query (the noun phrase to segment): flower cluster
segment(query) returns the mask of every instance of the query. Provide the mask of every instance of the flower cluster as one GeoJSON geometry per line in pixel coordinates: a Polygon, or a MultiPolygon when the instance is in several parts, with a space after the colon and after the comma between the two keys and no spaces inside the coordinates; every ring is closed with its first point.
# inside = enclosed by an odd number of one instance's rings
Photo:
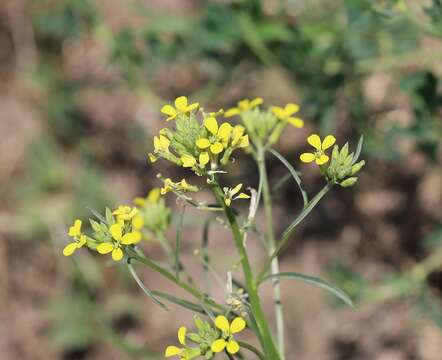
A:
{"type": "Polygon", "coordinates": [[[237,106],[226,111],[225,117],[239,116],[246,129],[246,130],[255,146],[259,146],[270,145],[277,142],[287,124],[290,124],[297,128],[302,128],[305,122],[295,115],[300,109],[299,105],[290,102],[283,107],[277,106],[272,106],[267,110],[262,110],[258,107],[263,103],[263,99],[259,98],[252,99],[254,100],[245,99],[238,102],[237,106]]]}
{"type": "Polygon", "coordinates": [[[175,108],[170,105],[165,105],[161,111],[169,116],[166,120],[175,120],[175,128],[164,128],[160,130],[159,135],[154,137],[154,152],[149,154],[149,158],[153,163],[160,157],[165,159],[185,168],[190,168],[198,175],[203,175],[212,170],[218,170],[229,162],[231,154],[235,149],[248,147],[249,143],[249,139],[245,131],[244,127],[240,125],[232,126],[229,122],[219,123],[217,118],[223,111],[207,114],[201,111],[202,115],[202,122],[198,120],[196,112],[199,106],[197,103],[189,105],[187,98],[182,96],[175,100],[175,108]]]}
{"type": "Polygon", "coordinates": [[[148,239],[154,234],[166,231],[170,223],[170,211],[165,205],[164,201],[160,196],[160,189],[153,189],[146,198],[136,198],[134,201],[138,207],[134,207],[126,205],[119,206],[113,211],[107,208],[104,216],[97,214],[97,220],[89,219],[92,230],[91,234],[86,235],[81,231],[82,221],[77,219],[69,229],[68,235],[73,238],[73,242],[69,243],[63,250],[63,255],[68,256],[72,255],[77,249],[85,245],[89,248],[103,255],[110,254],[114,261],[119,261],[123,259],[127,247],[138,244],[143,238],[148,239]]]}
{"type": "Polygon", "coordinates": [[[234,335],[242,331],[246,327],[246,323],[242,317],[237,317],[230,323],[224,315],[218,315],[214,322],[214,326],[209,323],[202,320],[198,317],[194,317],[194,322],[198,332],[188,333],[187,328],[183,326],[178,329],[178,340],[181,347],[173,345],[168,346],[165,351],[165,357],[177,356],[182,360],[190,360],[202,356],[207,359],[212,359],[215,354],[225,350],[232,355],[237,353],[240,349],[239,343],[234,339],[234,335]],[[190,346],[187,341],[191,341],[196,346],[190,346]]]}

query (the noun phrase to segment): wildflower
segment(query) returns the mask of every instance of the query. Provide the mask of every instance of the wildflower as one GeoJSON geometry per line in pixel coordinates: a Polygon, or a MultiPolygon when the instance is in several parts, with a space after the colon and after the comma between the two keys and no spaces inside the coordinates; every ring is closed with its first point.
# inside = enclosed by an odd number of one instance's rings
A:
{"type": "Polygon", "coordinates": [[[86,240],[86,236],[81,233],[82,220],[76,219],[73,225],[69,229],[68,235],[74,239],[74,241],[65,246],[63,250],[63,254],[64,256],[68,256],[72,255],[75,251],[85,245],[87,241],[86,240]]]}
{"type": "Polygon", "coordinates": [[[242,331],[246,326],[244,319],[240,317],[236,317],[230,324],[227,318],[223,315],[219,315],[215,320],[215,326],[222,331],[221,338],[216,340],[211,344],[211,348],[213,352],[217,353],[222,351],[226,348],[227,352],[231,354],[237,353],[240,349],[239,343],[235,341],[233,335],[242,331]]]}
{"type": "Polygon", "coordinates": [[[237,103],[237,107],[234,107],[226,111],[225,116],[226,118],[235,116],[240,114],[246,111],[252,110],[254,108],[262,104],[264,99],[260,98],[256,98],[252,100],[246,99],[242,100],[237,103]]]}
{"type": "Polygon", "coordinates": [[[102,243],[97,246],[97,251],[101,254],[107,254],[112,252],[112,257],[114,261],[118,261],[122,259],[124,255],[124,253],[121,245],[129,245],[138,243],[141,239],[141,232],[137,231],[130,232],[123,235],[123,227],[121,223],[117,223],[109,226],[109,232],[112,238],[111,241],[102,243]]]}
{"type": "Polygon", "coordinates": [[[334,144],[336,140],[334,136],[330,135],[326,136],[322,142],[320,138],[317,134],[313,134],[308,137],[307,142],[317,150],[313,153],[304,153],[300,155],[301,162],[308,163],[315,161],[319,165],[323,165],[329,161],[329,156],[325,154],[325,151],[330,148],[334,144]]]}
{"type": "Polygon", "coordinates": [[[129,206],[122,205],[124,206],[119,206],[117,209],[112,212],[112,215],[116,216],[118,222],[124,223],[124,221],[126,221],[130,220],[138,213],[138,209],[135,207],[132,208],[129,206]]]}
{"type": "Polygon", "coordinates": [[[166,137],[165,136],[160,134],[159,137],[155,136],[154,137],[154,148],[155,152],[163,151],[165,152],[169,152],[169,150],[170,140],[166,137]]]}
{"type": "Polygon", "coordinates": [[[168,115],[168,118],[165,120],[168,121],[175,119],[179,114],[183,114],[188,113],[198,108],[199,107],[199,103],[188,104],[188,100],[186,96],[181,96],[177,98],[176,98],[174,102],[175,107],[174,107],[170,105],[164,105],[161,109],[160,111],[164,114],[168,115]]]}
{"type": "Polygon", "coordinates": [[[228,122],[224,123],[220,126],[218,126],[218,123],[215,117],[209,116],[204,121],[204,127],[213,135],[207,138],[199,138],[196,142],[197,147],[201,149],[210,149],[210,152],[215,155],[221,153],[226,145],[227,147],[227,142],[232,131],[232,127],[228,122]]]}
{"type": "Polygon", "coordinates": [[[304,124],[303,120],[299,118],[291,116],[299,111],[299,106],[296,104],[292,103],[288,103],[284,108],[278,106],[274,106],[270,109],[276,117],[281,120],[289,123],[298,128],[302,128],[304,124]]]}
{"type": "Polygon", "coordinates": [[[232,133],[232,143],[231,141],[232,146],[237,147],[244,148],[248,146],[249,146],[249,139],[248,135],[244,135],[245,129],[242,125],[237,125],[233,128],[232,133]]]}
{"type": "Polygon", "coordinates": [[[160,190],[161,195],[164,195],[171,191],[192,192],[196,192],[199,190],[197,186],[191,185],[183,178],[180,182],[174,182],[169,178],[163,179],[164,185],[160,190]]]}
{"type": "Polygon", "coordinates": [[[225,196],[224,200],[226,205],[230,207],[232,200],[241,199],[246,199],[250,198],[250,196],[242,192],[238,194],[238,193],[241,189],[243,184],[239,184],[233,188],[226,188],[228,187],[223,188],[225,196]]]}

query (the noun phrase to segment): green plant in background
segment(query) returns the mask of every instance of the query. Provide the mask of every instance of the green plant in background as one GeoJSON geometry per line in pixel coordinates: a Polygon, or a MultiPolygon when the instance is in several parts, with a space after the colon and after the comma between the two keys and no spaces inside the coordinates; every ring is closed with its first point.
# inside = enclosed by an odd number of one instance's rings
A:
{"type": "MultiPolygon", "coordinates": [[[[76,220],[68,233],[74,240],[64,248],[63,254],[67,257],[84,245],[100,254],[111,254],[113,261],[124,261],[138,285],[156,304],[166,309],[165,300],[195,312],[204,314],[208,320],[194,319],[198,333],[188,333],[186,327],[181,327],[178,332],[179,347],[172,345],[166,348],[165,357],[176,356],[182,359],[192,359],[202,357],[210,359],[222,351],[230,358],[242,358],[241,350],[249,350],[262,359],[285,359],[284,313],[281,300],[280,279],[300,280],[324,288],[351,306],[351,299],[341,290],[319,278],[292,272],[279,272],[278,258],[290,240],[290,235],[321,199],[336,184],[345,187],[353,185],[364,161],[357,162],[362,147],[362,138],[355,153],[349,153],[348,143],[340,149],[336,144],[330,156],[329,151],[337,140],[330,134],[322,142],[318,135],[312,135],[307,139],[316,152],[301,154],[301,161],[306,162],[316,161],[326,181],[324,188],[310,199],[301,184],[300,176],[287,159],[272,148],[286,126],[302,127],[303,120],[293,117],[299,107],[295,104],[261,110],[262,99],[243,100],[225,113],[226,117],[238,117],[240,125],[216,120],[223,115],[223,111],[207,113],[197,103],[189,104],[187,97],[178,97],[173,105],[165,105],[161,110],[167,117],[167,121],[173,120],[174,126],[161,129],[158,136],[153,138],[154,152],[149,154],[150,161],[155,162],[160,158],[191,171],[203,179],[216,200],[216,204],[209,205],[195,199],[202,188],[190,184],[184,179],[178,182],[159,176],[164,185],[161,189],[153,189],[145,199],[135,198],[136,207],[123,205],[114,210],[106,209],[104,216],[95,212],[96,219],[90,219],[92,232],[82,232],[80,220],[76,220]],[[199,284],[192,281],[181,259],[181,243],[184,208],[187,204],[203,211],[215,211],[223,214],[231,231],[245,283],[241,285],[236,281],[229,280],[227,284],[232,294],[222,302],[201,290],[199,284]],[[302,211],[280,236],[275,233],[272,215],[272,200],[266,167],[266,154],[272,154],[285,165],[300,189],[304,204],[302,211]],[[239,149],[243,149],[256,161],[259,174],[259,185],[257,190],[248,188],[250,195],[241,191],[242,183],[232,188],[222,186],[223,177],[232,165],[231,155],[239,149]],[[254,219],[262,198],[266,216],[266,232],[262,236],[265,240],[266,260],[256,274],[247,247],[246,237],[252,227],[261,232],[254,219]],[[182,289],[194,298],[194,302],[148,288],[137,275],[133,263],[145,265],[182,289]],[[170,224],[170,212],[160,195],[174,192],[183,203],[176,234],[175,248],[171,245],[165,234],[170,224]],[[259,292],[260,285],[267,280],[272,280],[275,302],[276,326],[276,340],[261,303],[259,292]],[[159,241],[163,246],[169,262],[165,265],[153,260],[143,252],[141,245],[142,239],[150,241],[159,241]],[[260,345],[259,349],[236,338],[237,334],[247,327],[254,332],[260,345]],[[249,214],[244,219],[232,206],[235,199],[250,199],[249,214]],[[181,274],[187,274],[186,281],[181,274]]],[[[234,268],[226,270],[230,277],[234,268]]],[[[205,263],[202,269],[207,270],[209,263],[205,263]]]]}

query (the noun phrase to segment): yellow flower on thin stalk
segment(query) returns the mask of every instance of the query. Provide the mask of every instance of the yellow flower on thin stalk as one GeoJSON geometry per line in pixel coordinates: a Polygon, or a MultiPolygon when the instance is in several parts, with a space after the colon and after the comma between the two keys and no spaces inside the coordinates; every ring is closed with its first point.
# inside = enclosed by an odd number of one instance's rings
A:
{"type": "Polygon", "coordinates": [[[300,157],[301,161],[305,163],[310,163],[314,161],[319,165],[323,165],[329,161],[329,156],[325,154],[325,151],[334,145],[336,138],[332,135],[327,135],[322,142],[318,134],[314,134],[308,137],[307,142],[316,150],[310,154],[309,152],[301,154],[300,157]]]}
{"type": "Polygon", "coordinates": [[[138,212],[138,209],[135,207],[131,207],[126,205],[122,205],[112,212],[112,215],[116,216],[117,222],[124,223],[124,221],[128,221],[132,219],[138,212]]]}
{"type": "Polygon", "coordinates": [[[299,111],[299,106],[296,104],[292,103],[288,103],[284,108],[277,106],[275,106],[271,107],[271,110],[276,117],[281,120],[289,123],[298,128],[303,128],[304,124],[303,120],[297,117],[293,117],[292,114],[293,115],[299,111]]]}
{"type": "Polygon", "coordinates": [[[236,354],[240,349],[240,345],[234,339],[233,335],[242,331],[246,327],[246,323],[243,318],[237,317],[229,324],[228,320],[224,315],[219,315],[215,320],[215,326],[222,331],[221,338],[216,340],[211,344],[211,348],[213,352],[218,353],[226,349],[228,353],[232,354],[236,354]]]}
{"type": "Polygon", "coordinates": [[[246,99],[241,100],[237,103],[237,107],[234,107],[226,111],[225,116],[227,118],[232,117],[236,115],[238,115],[246,111],[252,110],[254,108],[262,104],[264,99],[260,98],[256,98],[252,100],[246,99]]]}
{"type": "Polygon", "coordinates": [[[73,226],[69,227],[68,235],[74,239],[74,241],[65,246],[63,250],[63,254],[64,256],[68,256],[72,255],[75,251],[85,245],[87,241],[85,236],[81,231],[82,221],[78,219],[77,218],[74,222],[73,226]]]}
{"type": "Polygon", "coordinates": [[[109,232],[112,238],[111,241],[102,243],[97,246],[97,251],[101,254],[105,254],[112,253],[112,259],[115,261],[119,261],[123,258],[124,254],[123,250],[122,245],[130,245],[138,243],[141,239],[141,233],[138,231],[134,231],[127,233],[123,235],[123,227],[120,222],[109,226],[109,232]]]}
{"type": "Polygon", "coordinates": [[[174,106],[168,104],[163,106],[160,111],[164,114],[165,114],[169,117],[165,120],[168,121],[175,119],[179,114],[185,114],[197,109],[199,107],[199,103],[188,104],[188,98],[185,96],[181,96],[177,98],[176,98],[174,102],[175,107],[172,107],[174,106]]]}
{"type": "Polygon", "coordinates": [[[225,195],[224,200],[225,204],[229,207],[231,204],[232,200],[241,199],[248,199],[251,197],[243,192],[239,193],[243,185],[244,184],[239,184],[233,188],[229,188],[225,187],[223,190],[225,195]]]}
{"type": "Polygon", "coordinates": [[[204,127],[213,135],[206,138],[199,138],[196,142],[197,147],[204,150],[209,149],[211,153],[216,155],[222,152],[227,145],[228,140],[230,135],[232,131],[232,126],[226,122],[218,126],[218,123],[215,117],[209,116],[204,121],[204,127]]]}
{"type": "Polygon", "coordinates": [[[179,347],[171,345],[166,348],[164,356],[167,357],[178,356],[182,360],[187,360],[199,355],[200,351],[197,349],[191,349],[186,346],[186,339],[187,327],[181,326],[178,331],[178,341],[183,347],[179,347]]]}

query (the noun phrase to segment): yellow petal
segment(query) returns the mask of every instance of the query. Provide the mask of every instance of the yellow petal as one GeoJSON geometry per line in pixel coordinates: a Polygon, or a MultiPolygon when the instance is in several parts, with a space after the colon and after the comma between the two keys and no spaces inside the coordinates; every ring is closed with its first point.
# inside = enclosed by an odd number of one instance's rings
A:
{"type": "Polygon", "coordinates": [[[160,111],[164,114],[165,114],[171,117],[175,117],[177,113],[175,109],[175,108],[170,105],[164,105],[161,109],[160,111]]]}
{"type": "Polygon", "coordinates": [[[285,107],[285,111],[288,116],[290,116],[298,112],[299,110],[299,105],[292,103],[288,103],[285,107]]]}
{"type": "Polygon", "coordinates": [[[240,109],[239,109],[235,107],[233,108],[232,108],[226,111],[224,115],[227,118],[232,117],[236,115],[240,114],[240,109]]]}
{"type": "Polygon", "coordinates": [[[158,151],[161,150],[161,143],[158,137],[156,136],[155,135],[153,139],[154,149],[158,151]]]}
{"type": "Polygon", "coordinates": [[[139,231],[135,231],[126,234],[122,236],[121,240],[121,244],[128,245],[134,244],[138,243],[141,239],[141,234],[139,231]]]}
{"type": "Polygon", "coordinates": [[[223,351],[227,344],[225,340],[223,339],[217,339],[219,340],[215,340],[211,345],[211,350],[216,353],[223,351]]]}
{"type": "Polygon", "coordinates": [[[176,97],[174,104],[175,102],[175,106],[179,111],[183,112],[185,112],[187,111],[187,107],[188,101],[186,96],[181,96],[177,98],[176,97]]]}
{"type": "Polygon", "coordinates": [[[324,154],[322,155],[318,158],[316,158],[316,164],[321,165],[322,165],[328,162],[329,158],[327,155],[324,154]]]}
{"type": "Polygon", "coordinates": [[[186,338],[187,328],[183,326],[181,326],[178,331],[178,339],[180,344],[185,345],[186,345],[186,338]]]}
{"type": "Polygon", "coordinates": [[[240,191],[243,185],[241,182],[240,184],[239,184],[236,186],[230,191],[231,195],[234,195],[240,191]]]}
{"type": "Polygon", "coordinates": [[[112,237],[117,241],[121,239],[122,235],[122,228],[121,224],[117,223],[118,224],[114,224],[109,227],[109,231],[112,237]]]}
{"type": "Polygon", "coordinates": [[[225,198],[225,200],[224,200],[227,207],[229,207],[231,204],[231,200],[232,202],[231,198],[225,198]]]}
{"type": "Polygon", "coordinates": [[[249,199],[250,197],[250,196],[244,193],[240,193],[235,199],[249,199]]]}
{"type": "Polygon", "coordinates": [[[201,138],[196,141],[197,148],[198,147],[202,149],[205,149],[209,147],[210,145],[210,141],[206,138],[201,138]]]}
{"type": "MultiPolygon", "coordinates": [[[[136,230],[140,230],[144,225],[144,221],[142,216],[140,215],[135,215],[137,216],[133,217],[131,224],[132,224],[132,229],[136,230]]],[[[158,195],[160,195],[160,191],[158,188],[158,195]]]]}
{"type": "Polygon", "coordinates": [[[109,243],[102,243],[98,245],[96,249],[101,254],[107,254],[111,252],[114,248],[113,244],[109,243]]]}
{"type": "Polygon", "coordinates": [[[170,140],[166,137],[162,135],[160,135],[159,139],[160,145],[162,150],[168,150],[168,148],[170,144],[170,140]]]}
{"type": "Polygon", "coordinates": [[[208,131],[214,135],[216,135],[218,131],[218,124],[216,119],[214,118],[216,117],[207,117],[204,121],[204,125],[208,131]]]}
{"type": "Polygon", "coordinates": [[[83,246],[87,243],[87,240],[85,235],[80,235],[80,237],[77,243],[76,242],[77,248],[81,248],[83,246]]]}
{"type": "Polygon", "coordinates": [[[230,326],[230,333],[233,334],[237,333],[241,331],[246,327],[246,323],[244,319],[240,317],[236,317],[232,322],[230,326]]]}
{"type": "Polygon", "coordinates": [[[280,119],[283,119],[287,116],[285,110],[282,108],[277,106],[273,106],[271,109],[271,110],[276,117],[280,119]]]}
{"type": "Polygon", "coordinates": [[[223,149],[223,145],[220,142],[216,142],[210,146],[210,149],[211,153],[216,154],[218,154],[222,152],[224,148],[223,149]]]}
{"type": "Polygon", "coordinates": [[[311,153],[304,153],[300,155],[300,157],[301,161],[305,163],[309,163],[315,160],[315,154],[311,153]]]}
{"type": "Polygon", "coordinates": [[[217,134],[218,138],[222,139],[226,139],[229,137],[232,130],[232,126],[229,123],[225,122],[220,126],[218,131],[217,134]]]}
{"type": "Polygon", "coordinates": [[[238,352],[240,348],[239,344],[235,341],[234,340],[230,340],[227,344],[227,348],[226,346],[227,351],[231,354],[234,354],[238,352]]]}
{"type": "Polygon", "coordinates": [[[199,107],[199,103],[194,103],[188,106],[186,111],[189,112],[194,110],[198,108],[199,107]]]}
{"type": "Polygon", "coordinates": [[[312,134],[314,135],[310,135],[307,139],[307,142],[316,149],[319,150],[321,150],[321,141],[320,137],[316,134],[312,134]]]}
{"type": "Polygon", "coordinates": [[[192,167],[196,164],[196,160],[193,156],[185,154],[181,158],[183,168],[184,167],[192,167]]]}
{"type": "Polygon", "coordinates": [[[238,102],[238,106],[242,111],[246,111],[250,109],[250,100],[246,99],[244,99],[238,102]]]}
{"type": "Polygon", "coordinates": [[[124,254],[121,248],[117,247],[119,248],[114,248],[114,250],[112,252],[112,259],[115,261],[119,261],[123,258],[124,254]]]}
{"type": "Polygon", "coordinates": [[[77,248],[77,244],[74,242],[72,242],[64,247],[63,251],[63,255],[65,256],[69,256],[73,254],[77,248]]]}
{"type": "Polygon", "coordinates": [[[324,139],[322,143],[322,150],[325,150],[329,148],[334,145],[335,141],[336,143],[336,138],[332,135],[327,135],[324,139]]]}
{"type": "Polygon", "coordinates": [[[301,128],[305,125],[304,124],[303,120],[300,119],[295,117],[291,117],[287,119],[287,123],[288,122],[294,126],[294,127],[301,128]]]}
{"type": "Polygon", "coordinates": [[[158,200],[160,196],[160,189],[158,188],[152,188],[154,189],[150,190],[146,199],[148,203],[156,203],[158,200]]]}
{"type": "Polygon", "coordinates": [[[210,160],[209,155],[207,152],[202,152],[199,156],[199,161],[200,165],[205,166],[209,161],[210,160]]]}
{"type": "Polygon", "coordinates": [[[250,108],[253,108],[262,104],[263,103],[263,99],[261,98],[257,98],[253,99],[250,103],[250,108]]]}
{"type": "Polygon", "coordinates": [[[151,163],[155,163],[158,159],[156,156],[151,153],[148,153],[148,156],[151,163]]]}
{"type": "Polygon", "coordinates": [[[225,316],[221,315],[220,315],[216,317],[215,322],[215,326],[224,332],[227,333],[229,332],[229,324],[228,320],[225,316]]]}
{"type": "Polygon", "coordinates": [[[81,232],[82,221],[78,219],[77,218],[74,222],[74,225],[69,228],[69,236],[73,237],[78,236],[80,236],[81,232]]]}
{"type": "Polygon", "coordinates": [[[168,346],[165,351],[165,357],[177,356],[180,355],[181,351],[181,349],[175,346],[168,346]]]}

